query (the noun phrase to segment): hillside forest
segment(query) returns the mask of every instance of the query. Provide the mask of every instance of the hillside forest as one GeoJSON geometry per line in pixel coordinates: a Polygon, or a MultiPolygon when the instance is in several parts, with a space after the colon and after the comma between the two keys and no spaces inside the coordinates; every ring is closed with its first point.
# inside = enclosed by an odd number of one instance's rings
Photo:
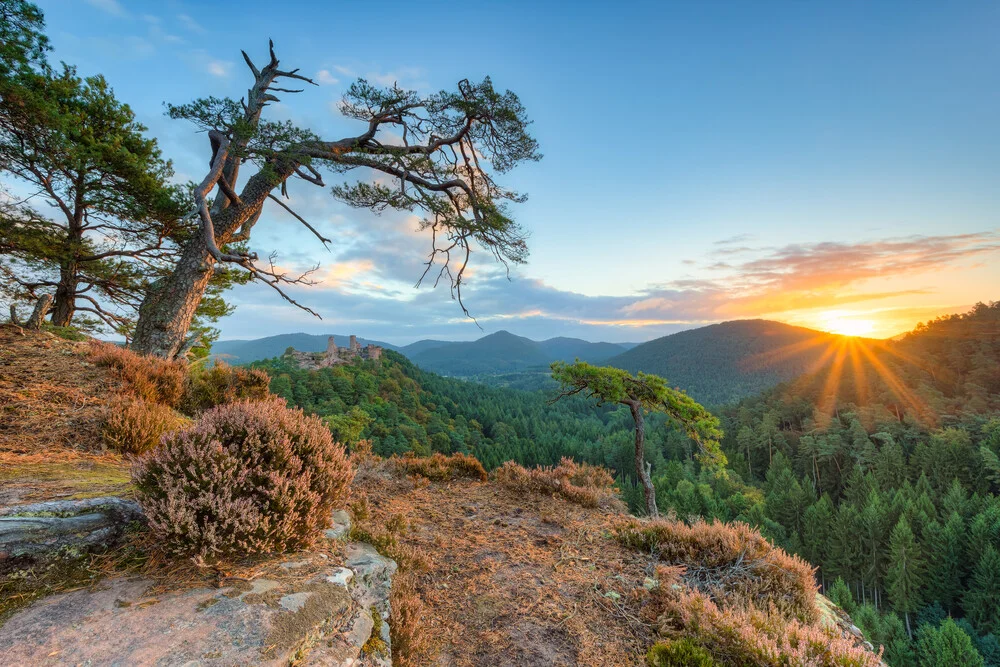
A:
{"type": "MultiPolygon", "coordinates": [[[[803,376],[720,410],[728,467],[723,475],[701,469],[694,444],[661,416],[649,415],[646,452],[660,510],[682,518],[748,522],[781,546],[814,564],[825,593],[848,610],[869,639],[883,646],[890,665],[922,665],[921,653],[944,632],[963,632],[987,665],[1000,664],[1000,609],[994,604],[1000,581],[1000,302],[924,324],[894,343],[877,343],[851,338],[823,338],[819,366],[803,376]]],[[[377,454],[469,453],[491,470],[512,459],[524,465],[554,465],[564,456],[610,468],[633,512],[643,513],[642,494],[633,474],[631,418],[626,408],[597,405],[577,395],[552,403],[553,392],[488,387],[423,371],[397,352],[386,351],[381,362],[361,362],[313,371],[300,370],[288,356],[252,364],[271,374],[271,391],[321,417],[345,443],[370,438],[377,454]]]]}

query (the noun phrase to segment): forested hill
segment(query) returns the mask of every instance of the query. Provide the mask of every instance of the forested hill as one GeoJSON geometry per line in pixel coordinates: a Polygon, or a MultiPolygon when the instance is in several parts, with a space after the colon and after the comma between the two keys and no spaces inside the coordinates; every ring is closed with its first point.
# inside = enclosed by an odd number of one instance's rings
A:
{"type": "MultiPolygon", "coordinates": [[[[414,451],[420,454],[460,452],[474,454],[489,469],[511,459],[527,465],[553,465],[565,456],[606,466],[624,474],[633,468],[631,422],[627,409],[599,408],[580,396],[549,403],[555,392],[530,392],[498,387],[489,387],[424,371],[397,352],[386,350],[380,362],[362,361],[313,371],[300,369],[294,360],[287,356],[253,363],[271,374],[271,391],[311,413],[325,417],[339,439],[345,442],[370,439],[377,454],[388,455],[414,451]]],[[[661,429],[662,419],[654,415],[649,419],[653,451],[670,436],[685,439],[661,429]]]]}
{"type": "MultiPolygon", "coordinates": [[[[985,662],[960,664],[1000,665],[1000,608],[995,601],[1000,582],[1000,308],[999,302],[922,325],[898,341],[875,344],[848,339],[831,349],[831,358],[821,369],[723,411],[724,443],[733,477],[763,488],[764,502],[744,516],[781,545],[799,553],[820,568],[819,575],[830,586],[830,596],[842,601],[870,640],[885,645],[889,665],[942,664],[920,661],[921,643],[949,615],[972,640],[985,662]]],[[[695,513],[729,519],[719,498],[703,493],[695,513]]]]}
{"type": "Polygon", "coordinates": [[[812,370],[832,345],[844,337],[767,320],[737,320],[685,331],[652,340],[609,359],[604,363],[633,372],[642,371],[666,377],[671,385],[685,390],[697,400],[708,405],[724,405],[758,393],[812,370]]]}
{"type": "MultiPolygon", "coordinates": [[[[329,335],[333,335],[338,346],[347,347],[349,343],[349,335],[333,334],[316,335],[303,333],[291,333],[250,340],[230,340],[214,342],[212,346],[212,355],[231,364],[245,364],[255,361],[277,357],[283,354],[288,347],[293,347],[297,350],[305,352],[318,352],[326,349],[329,335]]],[[[364,346],[371,343],[387,349],[396,349],[396,346],[381,341],[359,338],[359,343],[364,346]]]]}
{"type": "Polygon", "coordinates": [[[624,350],[625,346],[602,342],[595,343],[573,338],[554,338],[543,341],[536,341],[501,331],[470,342],[423,341],[401,348],[401,352],[422,369],[449,376],[466,377],[507,373],[530,370],[546,370],[549,364],[557,360],[572,361],[576,358],[593,363],[601,363],[624,350]]]}

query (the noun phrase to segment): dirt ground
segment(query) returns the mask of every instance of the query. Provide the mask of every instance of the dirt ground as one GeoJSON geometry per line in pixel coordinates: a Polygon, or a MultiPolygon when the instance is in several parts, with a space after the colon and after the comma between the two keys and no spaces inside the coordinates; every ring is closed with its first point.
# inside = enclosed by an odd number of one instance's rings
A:
{"type": "Polygon", "coordinates": [[[103,495],[119,495],[128,488],[128,465],[121,457],[103,450],[100,433],[104,407],[113,384],[107,369],[96,367],[87,360],[87,344],[63,339],[50,333],[25,331],[11,325],[0,325],[0,505],[103,495]]]}
{"type": "Polygon", "coordinates": [[[402,541],[427,555],[430,569],[419,577],[418,591],[426,606],[424,629],[431,637],[432,650],[426,657],[428,664],[455,666],[638,665],[652,642],[651,630],[641,618],[640,608],[645,595],[644,584],[653,573],[651,560],[617,545],[609,532],[616,515],[581,507],[559,498],[517,495],[494,483],[465,481],[424,484],[407,481],[382,481],[363,483],[359,488],[368,495],[374,522],[387,522],[395,514],[408,518],[402,541]]]}

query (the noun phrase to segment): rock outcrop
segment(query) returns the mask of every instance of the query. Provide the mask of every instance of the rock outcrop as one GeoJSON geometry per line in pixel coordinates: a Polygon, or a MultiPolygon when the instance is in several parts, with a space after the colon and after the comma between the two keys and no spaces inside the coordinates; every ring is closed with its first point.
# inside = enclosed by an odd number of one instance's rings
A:
{"type": "MultiPolygon", "coordinates": [[[[223,587],[163,591],[164,582],[141,577],[117,578],[101,582],[91,590],[81,590],[47,597],[11,617],[0,629],[0,663],[7,665],[46,665],[83,664],[124,666],[152,664],[201,666],[258,665],[333,665],[347,667],[392,665],[389,632],[389,593],[396,563],[378,554],[370,545],[348,542],[343,546],[344,564],[336,566],[322,549],[305,552],[251,579],[223,580],[223,587]]],[[[342,539],[350,532],[346,513],[337,512],[332,532],[342,539]]]]}
{"type": "Polygon", "coordinates": [[[90,550],[111,548],[118,544],[129,524],[143,519],[137,503],[115,497],[103,497],[82,500],[56,501],[0,508],[0,574],[9,571],[13,568],[67,554],[83,554],[90,550]]]}

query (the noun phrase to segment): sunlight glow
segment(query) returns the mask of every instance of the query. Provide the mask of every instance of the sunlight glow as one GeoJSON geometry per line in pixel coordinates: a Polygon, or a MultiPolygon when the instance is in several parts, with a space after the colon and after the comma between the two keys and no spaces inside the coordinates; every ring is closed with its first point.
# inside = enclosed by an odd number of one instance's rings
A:
{"type": "Polygon", "coordinates": [[[822,328],[831,333],[848,336],[865,336],[870,334],[876,329],[876,323],[870,319],[860,319],[852,317],[850,313],[843,311],[829,311],[821,315],[823,324],[822,328]]]}

